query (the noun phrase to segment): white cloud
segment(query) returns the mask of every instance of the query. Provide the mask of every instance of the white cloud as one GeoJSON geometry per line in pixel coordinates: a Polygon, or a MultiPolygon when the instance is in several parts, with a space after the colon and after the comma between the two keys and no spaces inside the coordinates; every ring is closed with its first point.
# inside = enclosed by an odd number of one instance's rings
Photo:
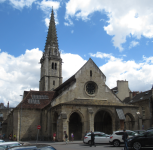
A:
{"type": "Polygon", "coordinates": [[[138,43],[140,42],[132,41],[131,40],[129,48],[131,49],[131,48],[136,46],[140,44],[138,43]]]}
{"type": "Polygon", "coordinates": [[[51,13],[52,8],[52,6],[55,14],[55,23],[58,24],[59,24],[59,22],[57,16],[57,10],[58,10],[60,6],[60,2],[56,1],[48,0],[50,1],[42,0],[41,2],[37,2],[35,3],[39,6],[37,7],[40,8],[45,14],[45,23],[48,28],[51,13]]]}
{"type": "Polygon", "coordinates": [[[100,66],[100,68],[102,71],[106,76],[107,80],[106,79],[106,84],[111,88],[117,86],[116,83],[117,80],[125,80],[129,81],[129,88],[133,91],[143,91],[151,89],[151,87],[153,83],[153,77],[152,79],[153,73],[153,57],[145,57],[144,55],[142,59],[139,64],[139,61],[138,63],[133,60],[130,60],[126,61],[121,58],[116,58],[113,56],[109,54],[105,54],[105,56],[102,52],[101,56],[99,51],[97,56],[97,54],[93,54],[92,56],[94,57],[101,58],[109,58],[106,64],[100,66]],[[108,57],[109,56],[111,57],[108,57]]]}
{"type": "Polygon", "coordinates": [[[34,2],[37,0],[9,0],[11,5],[13,5],[13,7],[20,10],[24,7],[31,7],[33,3],[34,2]]]}
{"type": "Polygon", "coordinates": [[[142,0],[127,0],[129,1],[122,0],[124,1],[118,0],[102,0],[84,0],[86,1],[78,0],[69,0],[66,4],[66,12],[65,19],[71,19],[71,21],[73,17],[78,18],[76,19],[80,18],[84,20],[90,19],[91,14],[97,11],[102,12],[102,13],[105,11],[108,18],[109,18],[108,23],[108,25],[104,26],[104,30],[108,33],[106,34],[113,36],[112,40],[115,47],[119,48],[120,51],[124,51],[123,50],[122,44],[126,42],[126,38],[129,37],[133,37],[139,39],[143,36],[147,38],[153,38],[153,20],[149,18],[153,18],[153,11],[152,7],[153,1],[151,0],[144,1],[142,0]]]}
{"type": "Polygon", "coordinates": [[[1,48],[0,51],[1,53],[1,48]]]}
{"type": "Polygon", "coordinates": [[[2,3],[6,1],[7,0],[0,0],[0,3],[2,3]]]}
{"type": "Polygon", "coordinates": [[[63,60],[64,63],[62,65],[63,81],[67,80],[67,79],[76,73],[86,62],[86,60],[85,60],[80,56],[77,54],[66,53],[62,53],[61,56],[63,60]]]}
{"type": "MultiPolygon", "coordinates": [[[[24,90],[28,90],[32,89],[37,91],[39,87],[40,73],[40,64],[38,64],[42,55],[42,51],[37,48],[30,50],[26,50],[25,54],[18,57],[15,57],[5,52],[0,52],[0,73],[0,101],[6,105],[9,100],[10,102],[10,106],[16,106],[20,102],[21,98],[19,95],[22,95],[24,90]]],[[[91,57],[101,58],[102,59],[107,58],[107,62],[103,66],[101,63],[100,68],[107,78],[106,83],[110,88],[116,87],[116,80],[125,80],[129,81],[129,86],[131,90],[138,91],[136,90],[142,91],[150,89],[153,82],[153,57],[147,57],[143,56],[141,63],[138,63],[133,60],[126,61],[122,58],[117,58],[110,54],[102,53],[98,52],[95,54],[90,54],[91,57]]],[[[63,81],[67,80],[70,77],[76,73],[87,61],[77,54],[66,53],[62,52],[61,55],[64,63],[62,65],[62,71],[63,81]]]]}
{"type": "Polygon", "coordinates": [[[22,55],[18,57],[15,57],[5,52],[1,52],[0,55],[0,90],[0,95],[1,95],[0,100],[2,103],[3,101],[6,106],[6,104],[9,100],[11,106],[16,106],[21,99],[22,98],[18,95],[22,95],[24,90],[28,90],[33,89],[38,90],[39,77],[40,73],[40,64],[37,63],[40,61],[40,60],[42,53],[37,47],[36,49],[28,50],[26,50],[25,54],[22,55]]]}
{"type": "MultiPolygon", "coordinates": [[[[15,106],[21,101],[21,97],[18,95],[22,95],[24,90],[28,90],[29,91],[30,89],[37,90],[39,89],[40,71],[40,69],[41,65],[37,62],[40,62],[40,58],[42,57],[42,51],[41,51],[37,48],[30,50],[26,50],[25,54],[22,55],[18,57],[15,57],[5,52],[0,52],[0,98],[0,102],[2,102],[6,105],[8,101],[10,102],[10,106],[15,106]]],[[[62,68],[63,74],[63,81],[64,81],[74,74],[75,74],[77,70],[81,68],[81,66],[87,61],[83,59],[78,55],[68,53],[62,53],[61,56],[63,60],[62,68]]]]}
{"type": "Polygon", "coordinates": [[[71,30],[72,35],[74,32],[74,30],[71,30]]]}

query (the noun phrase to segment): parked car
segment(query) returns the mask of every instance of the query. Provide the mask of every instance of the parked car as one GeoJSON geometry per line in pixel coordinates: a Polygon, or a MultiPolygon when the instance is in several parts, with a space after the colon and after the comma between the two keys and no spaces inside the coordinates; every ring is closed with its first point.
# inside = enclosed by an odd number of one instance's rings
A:
{"type": "Polygon", "coordinates": [[[132,147],[136,150],[138,150],[142,147],[149,146],[153,146],[153,130],[149,130],[145,132],[134,137],[132,137],[127,140],[128,144],[128,147],[132,147]]]}
{"type": "Polygon", "coordinates": [[[4,140],[0,140],[0,143],[6,142],[4,140]]]}
{"type": "MultiPolygon", "coordinates": [[[[111,136],[102,132],[94,132],[95,136],[95,138],[94,142],[97,143],[109,143],[109,137],[111,136]]],[[[84,136],[83,142],[87,144],[91,144],[91,133],[90,132],[85,135],[87,136],[84,136]]]]}
{"type": "Polygon", "coordinates": [[[152,126],[151,128],[147,129],[147,131],[150,130],[152,130],[153,128],[152,126]]]}
{"type": "Polygon", "coordinates": [[[138,133],[136,134],[141,134],[145,132],[145,130],[135,130],[134,132],[138,133]]]}
{"type": "MultiPolygon", "coordinates": [[[[114,145],[116,147],[120,146],[120,144],[124,144],[124,141],[122,140],[123,132],[124,134],[123,130],[119,130],[121,131],[114,131],[112,135],[110,137],[110,141],[109,139],[110,144],[114,145]]],[[[139,135],[135,132],[130,130],[126,130],[127,133],[129,138],[134,136],[139,135]]]]}
{"type": "Polygon", "coordinates": [[[38,150],[36,149],[41,150],[57,150],[55,148],[49,145],[43,144],[27,144],[29,145],[16,146],[8,148],[7,150],[38,150]]]}
{"type": "Polygon", "coordinates": [[[3,142],[1,143],[0,144],[0,150],[8,148],[14,146],[18,146],[23,145],[18,142],[3,142]]]}

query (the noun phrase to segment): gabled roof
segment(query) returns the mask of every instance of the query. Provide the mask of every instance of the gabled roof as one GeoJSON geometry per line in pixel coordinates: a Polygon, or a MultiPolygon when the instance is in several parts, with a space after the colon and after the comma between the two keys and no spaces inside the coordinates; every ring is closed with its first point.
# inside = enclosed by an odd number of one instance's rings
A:
{"type": "Polygon", "coordinates": [[[50,104],[50,103],[54,96],[55,92],[53,91],[29,91],[23,99],[17,106],[16,109],[21,108],[21,104],[22,102],[22,109],[42,109],[49,104],[50,104]],[[32,100],[30,99],[35,100],[39,100],[39,104],[33,103],[29,103],[29,100],[32,100]]]}
{"type": "Polygon", "coordinates": [[[90,57],[89,59],[78,71],[67,80],[58,87],[55,89],[54,90],[56,93],[54,98],[59,95],[58,91],[59,91],[63,88],[70,84],[70,83],[74,81],[75,83],[76,79],[75,76],[86,64],[90,61],[92,61],[95,66],[105,78],[106,78],[106,77],[99,68],[90,57]]]}
{"type": "Polygon", "coordinates": [[[145,91],[135,95],[130,101],[130,103],[133,103],[145,100],[149,99],[152,95],[152,90],[147,90],[149,91],[145,91]]]}
{"type": "Polygon", "coordinates": [[[135,103],[140,101],[147,100],[152,96],[152,90],[147,90],[149,91],[143,91],[145,92],[137,93],[131,100],[130,97],[126,97],[123,101],[125,103],[135,103]]]}

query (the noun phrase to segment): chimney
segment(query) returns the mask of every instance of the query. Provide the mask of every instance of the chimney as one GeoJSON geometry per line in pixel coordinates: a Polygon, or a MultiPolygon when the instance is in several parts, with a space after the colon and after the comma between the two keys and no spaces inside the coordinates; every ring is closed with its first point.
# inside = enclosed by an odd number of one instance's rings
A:
{"type": "Polygon", "coordinates": [[[9,108],[9,100],[8,103],[7,108],[9,108]]]}

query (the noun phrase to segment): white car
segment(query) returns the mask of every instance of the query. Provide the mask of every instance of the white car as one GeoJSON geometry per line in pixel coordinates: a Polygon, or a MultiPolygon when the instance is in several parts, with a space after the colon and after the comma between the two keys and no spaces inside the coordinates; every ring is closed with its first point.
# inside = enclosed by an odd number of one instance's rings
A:
{"type": "Polygon", "coordinates": [[[2,142],[4,143],[0,143],[0,150],[4,150],[2,149],[6,150],[4,149],[15,146],[18,146],[23,145],[18,142],[2,142]]]}
{"type": "Polygon", "coordinates": [[[4,140],[0,140],[0,143],[6,142],[4,140]]]}
{"type": "MultiPolygon", "coordinates": [[[[109,143],[110,135],[108,135],[102,132],[94,132],[95,138],[94,142],[97,143],[109,143]]],[[[91,133],[90,132],[88,133],[84,136],[83,142],[87,144],[91,144],[91,133]]]]}
{"type": "MultiPolygon", "coordinates": [[[[124,144],[124,141],[122,140],[123,132],[124,134],[123,130],[119,130],[121,131],[114,131],[112,135],[110,137],[110,141],[109,139],[110,144],[114,145],[116,147],[120,146],[120,144],[124,144]]],[[[130,130],[126,130],[127,134],[128,134],[128,138],[138,135],[137,133],[130,130]]]]}

